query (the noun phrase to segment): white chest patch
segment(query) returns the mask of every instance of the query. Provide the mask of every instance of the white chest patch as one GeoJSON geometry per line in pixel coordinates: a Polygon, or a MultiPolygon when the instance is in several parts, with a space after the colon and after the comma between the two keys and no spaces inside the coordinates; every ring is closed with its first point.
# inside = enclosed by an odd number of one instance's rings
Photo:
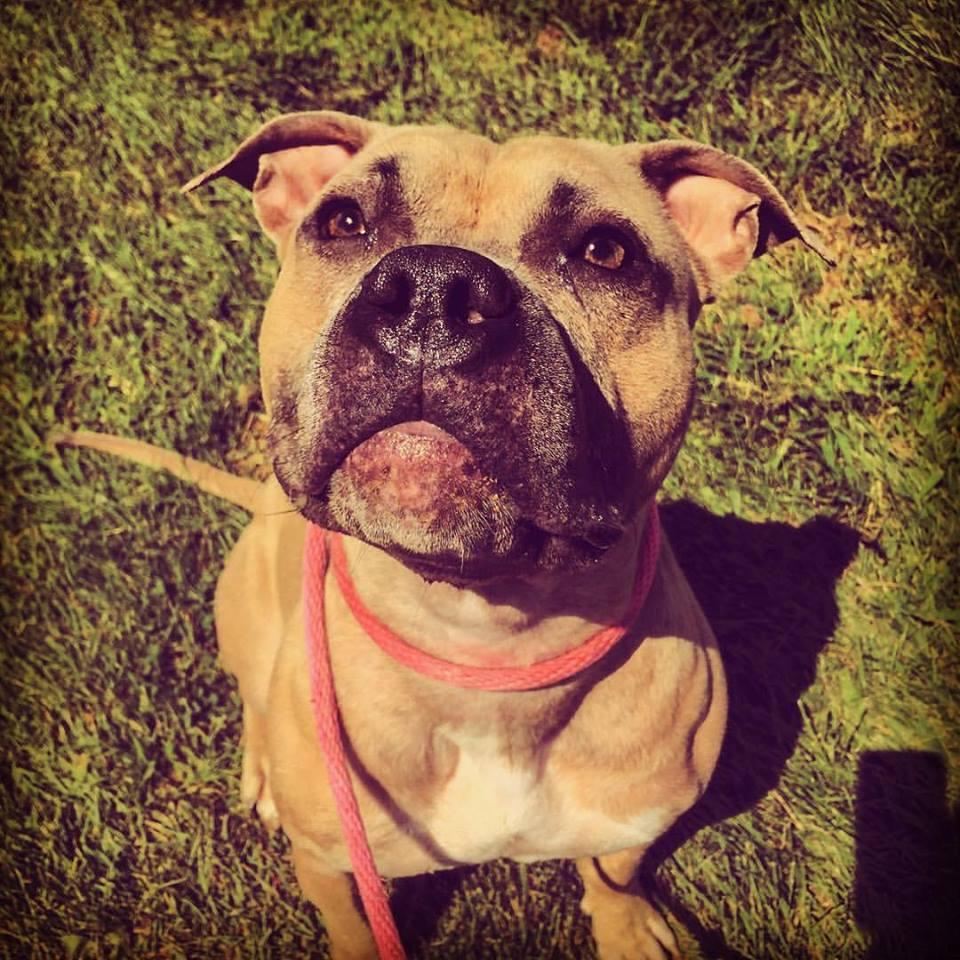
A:
{"type": "Polygon", "coordinates": [[[457,731],[443,734],[460,749],[456,770],[435,804],[425,825],[440,848],[454,861],[477,863],[504,856],[523,861],[597,855],[651,842],[667,827],[673,816],[661,808],[648,809],[624,822],[614,820],[598,810],[578,806],[566,795],[561,780],[550,773],[549,764],[542,772],[535,764],[517,765],[508,759],[497,736],[473,736],[457,731]]]}

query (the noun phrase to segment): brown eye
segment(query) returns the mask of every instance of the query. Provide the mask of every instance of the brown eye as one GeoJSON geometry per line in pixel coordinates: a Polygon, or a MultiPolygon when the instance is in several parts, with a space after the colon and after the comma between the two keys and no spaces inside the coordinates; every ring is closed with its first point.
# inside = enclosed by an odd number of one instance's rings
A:
{"type": "Polygon", "coordinates": [[[367,233],[366,225],[361,212],[357,206],[351,204],[335,210],[329,215],[325,223],[325,232],[328,237],[336,239],[351,238],[361,236],[367,233]]]}
{"type": "Polygon", "coordinates": [[[588,233],[581,245],[578,252],[579,257],[585,261],[601,268],[612,271],[622,269],[628,258],[628,248],[626,242],[614,231],[608,228],[598,228],[588,233]]]}

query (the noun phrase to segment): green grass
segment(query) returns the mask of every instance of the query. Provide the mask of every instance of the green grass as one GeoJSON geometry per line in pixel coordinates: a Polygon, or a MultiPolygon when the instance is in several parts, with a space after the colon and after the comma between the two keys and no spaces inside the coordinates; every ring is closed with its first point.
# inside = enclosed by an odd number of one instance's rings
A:
{"type": "MultiPolygon", "coordinates": [[[[240,190],[222,185],[185,200],[176,189],[263,119],[285,110],[332,107],[383,120],[446,121],[502,138],[529,129],[615,141],[689,135],[739,153],[766,171],[837,254],[833,272],[793,245],[754,265],[698,325],[700,399],[687,443],[666,486],[665,521],[724,647],[735,697],[728,750],[706,802],[662,843],[655,881],[689,957],[931,957],[947,935],[960,780],[960,600],[957,595],[958,121],[958,9],[944,2],[794,2],[504,3],[209,4],[6,4],[0,34],[0,139],[3,155],[0,428],[5,436],[0,800],[5,824],[0,861],[0,950],[8,957],[289,957],[322,950],[321,924],[297,892],[282,839],[268,840],[238,804],[238,700],[216,665],[210,602],[216,574],[245,517],[163,476],[82,451],[49,452],[43,438],[57,424],[135,435],[216,462],[244,465],[256,445],[255,330],[275,266],[240,190]]],[[[397,885],[403,925],[424,955],[439,957],[585,957],[592,951],[568,865],[499,865],[397,885]]]]}

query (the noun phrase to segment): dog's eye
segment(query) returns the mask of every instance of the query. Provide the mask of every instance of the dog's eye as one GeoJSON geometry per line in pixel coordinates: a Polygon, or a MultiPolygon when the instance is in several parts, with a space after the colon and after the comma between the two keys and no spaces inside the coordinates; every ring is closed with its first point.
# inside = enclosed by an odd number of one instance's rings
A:
{"type": "Polygon", "coordinates": [[[612,271],[618,270],[625,266],[629,259],[629,242],[616,230],[606,227],[599,227],[590,231],[585,237],[578,248],[577,255],[585,261],[601,268],[612,271]]]}
{"type": "Polygon", "coordinates": [[[341,205],[329,212],[324,223],[324,232],[329,238],[336,239],[351,238],[366,235],[367,229],[363,216],[358,206],[352,203],[341,205]]]}

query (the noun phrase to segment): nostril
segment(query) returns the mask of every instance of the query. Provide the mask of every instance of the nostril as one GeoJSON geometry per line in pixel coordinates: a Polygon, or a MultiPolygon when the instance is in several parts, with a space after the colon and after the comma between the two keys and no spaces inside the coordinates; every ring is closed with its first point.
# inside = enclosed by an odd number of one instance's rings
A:
{"type": "Polygon", "coordinates": [[[410,309],[412,286],[409,275],[404,271],[377,270],[365,279],[363,286],[363,298],[370,304],[392,314],[399,316],[407,313],[410,309]]]}
{"type": "Polygon", "coordinates": [[[464,323],[473,327],[489,321],[503,319],[513,312],[515,305],[513,292],[508,282],[474,276],[472,277],[457,277],[450,284],[445,295],[444,308],[445,316],[456,323],[464,323]]]}
{"type": "Polygon", "coordinates": [[[474,297],[471,306],[485,318],[490,320],[503,318],[512,313],[515,307],[515,300],[512,286],[506,276],[499,273],[479,278],[474,291],[474,297]]]}
{"type": "Polygon", "coordinates": [[[471,305],[471,286],[469,280],[464,277],[456,277],[450,284],[446,292],[443,306],[445,316],[454,322],[475,324],[483,321],[481,316],[474,316],[478,313],[471,305]]]}

